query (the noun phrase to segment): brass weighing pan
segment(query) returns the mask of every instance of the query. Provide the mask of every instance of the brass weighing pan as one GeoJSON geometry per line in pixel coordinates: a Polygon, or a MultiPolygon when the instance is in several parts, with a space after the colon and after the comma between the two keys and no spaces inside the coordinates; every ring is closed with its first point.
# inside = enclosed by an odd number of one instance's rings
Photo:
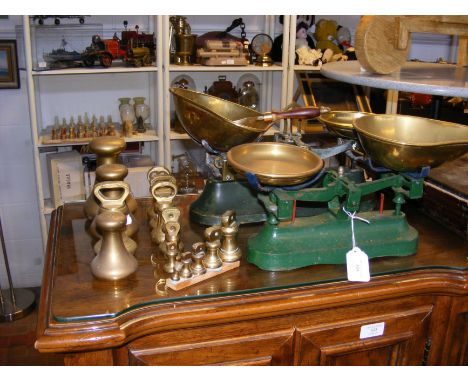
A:
{"type": "Polygon", "coordinates": [[[425,166],[435,167],[447,161],[457,158],[468,151],[468,126],[464,125],[419,117],[403,115],[377,114],[370,114],[354,120],[353,124],[361,144],[366,153],[377,163],[395,171],[404,172],[418,170],[425,166]]]}
{"type": "Polygon", "coordinates": [[[338,137],[346,139],[357,140],[357,135],[354,129],[353,124],[353,120],[361,117],[365,115],[369,115],[370,113],[355,111],[332,111],[325,114],[320,115],[317,119],[325,126],[330,133],[338,137]]]}
{"type": "Polygon", "coordinates": [[[317,117],[320,113],[320,108],[304,108],[279,112],[262,113],[230,101],[203,93],[181,88],[170,88],[173,98],[177,116],[185,131],[190,135],[192,139],[201,144],[203,140],[213,149],[224,153],[235,146],[257,140],[266,132],[276,119],[283,118],[310,118],[317,117]]]}
{"type": "Polygon", "coordinates": [[[260,142],[258,143],[249,143],[236,146],[229,150],[227,154],[227,160],[230,166],[240,173],[244,174],[248,172],[256,175],[260,183],[268,185],[279,186],[293,185],[302,183],[306,181],[321,170],[324,165],[323,160],[316,154],[303,147],[282,143],[260,142]]]}

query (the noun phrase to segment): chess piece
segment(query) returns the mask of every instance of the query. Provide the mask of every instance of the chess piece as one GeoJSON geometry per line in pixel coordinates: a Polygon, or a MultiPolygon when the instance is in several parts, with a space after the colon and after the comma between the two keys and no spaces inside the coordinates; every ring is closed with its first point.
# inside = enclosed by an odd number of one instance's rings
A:
{"type": "Polygon", "coordinates": [[[122,233],[125,229],[126,218],[123,213],[106,211],[99,215],[96,219],[97,229],[102,233],[102,244],[99,253],[93,259],[91,263],[91,272],[95,277],[106,280],[119,280],[127,277],[135,272],[138,266],[137,261],[134,256],[129,254],[123,242],[122,233]]]}
{"type": "Polygon", "coordinates": [[[221,230],[223,235],[221,245],[219,252],[220,257],[223,262],[234,262],[239,260],[242,254],[236,238],[238,232],[239,226],[236,221],[235,217],[235,211],[231,210],[227,210],[221,217],[221,230]]]}

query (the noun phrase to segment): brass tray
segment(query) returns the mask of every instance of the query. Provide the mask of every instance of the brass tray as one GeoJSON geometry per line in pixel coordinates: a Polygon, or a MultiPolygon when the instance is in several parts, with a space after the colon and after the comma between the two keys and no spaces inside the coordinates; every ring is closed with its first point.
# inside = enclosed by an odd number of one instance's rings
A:
{"type": "Polygon", "coordinates": [[[444,162],[457,158],[468,151],[468,126],[426,118],[405,115],[375,114],[369,114],[353,121],[353,125],[364,150],[375,162],[392,170],[404,172],[417,170],[425,166],[436,167],[444,162]]]}
{"type": "Polygon", "coordinates": [[[267,185],[282,186],[299,184],[305,182],[322,169],[324,165],[323,160],[316,154],[304,148],[284,143],[261,142],[259,143],[250,143],[237,146],[228,151],[227,158],[229,165],[241,174],[248,172],[255,174],[260,182],[267,185]]]}
{"type": "Polygon", "coordinates": [[[247,126],[232,122],[248,117],[257,117],[263,114],[233,102],[203,93],[181,88],[170,88],[173,97],[176,113],[184,129],[196,142],[200,143],[204,140],[214,149],[223,152],[228,151],[231,147],[249,142],[253,142],[265,133],[272,124],[272,122],[266,121],[256,121],[254,126],[247,126]]]}
{"type": "Polygon", "coordinates": [[[354,130],[353,124],[353,120],[361,117],[365,115],[369,115],[370,113],[355,111],[332,111],[325,114],[320,115],[317,119],[325,126],[330,133],[338,137],[348,139],[357,140],[357,135],[354,130]]]}

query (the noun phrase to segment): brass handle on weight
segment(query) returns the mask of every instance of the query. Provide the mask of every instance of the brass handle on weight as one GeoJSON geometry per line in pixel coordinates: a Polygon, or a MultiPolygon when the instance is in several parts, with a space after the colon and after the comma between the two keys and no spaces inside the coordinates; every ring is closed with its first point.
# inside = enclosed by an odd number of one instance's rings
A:
{"type": "Polygon", "coordinates": [[[169,180],[158,182],[151,187],[151,193],[154,198],[158,203],[165,202],[170,202],[176,196],[177,192],[177,187],[175,183],[169,180]]]}
{"type": "Polygon", "coordinates": [[[170,175],[170,171],[166,168],[162,166],[155,166],[150,169],[147,174],[147,179],[150,184],[151,184],[154,178],[158,176],[165,175],[170,175]]]}
{"type": "Polygon", "coordinates": [[[130,187],[126,182],[120,181],[111,181],[109,182],[101,182],[96,184],[94,190],[94,194],[101,203],[103,207],[118,207],[123,206],[130,192],[130,187]],[[103,194],[102,190],[108,190],[110,189],[121,189],[123,194],[118,198],[109,198],[103,194]]]}

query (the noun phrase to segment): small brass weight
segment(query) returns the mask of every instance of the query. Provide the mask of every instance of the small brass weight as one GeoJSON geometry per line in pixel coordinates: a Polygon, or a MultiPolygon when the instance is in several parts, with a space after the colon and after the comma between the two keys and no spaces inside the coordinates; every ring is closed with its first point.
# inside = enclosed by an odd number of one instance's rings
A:
{"type": "Polygon", "coordinates": [[[127,277],[136,271],[138,263],[134,256],[129,253],[125,247],[122,234],[126,226],[126,216],[120,212],[107,211],[100,214],[96,217],[97,230],[102,234],[102,244],[99,253],[94,258],[91,263],[91,272],[95,277],[106,280],[118,280],[127,277]]]}
{"type": "Polygon", "coordinates": [[[198,276],[202,275],[206,273],[206,269],[204,266],[202,261],[205,256],[205,244],[202,242],[197,242],[192,245],[192,260],[191,269],[193,276],[198,276]]]}
{"type": "Polygon", "coordinates": [[[213,226],[205,229],[205,235],[206,243],[205,241],[206,249],[206,255],[203,260],[203,265],[207,268],[212,269],[216,269],[222,267],[222,262],[218,254],[218,251],[221,245],[220,239],[221,237],[221,226],[213,226]]]}
{"type": "Polygon", "coordinates": [[[222,239],[221,246],[219,252],[220,257],[223,262],[233,262],[237,261],[241,258],[242,254],[241,250],[237,242],[237,234],[239,229],[239,225],[237,224],[236,219],[235,211],[231,210],[227,210],[221,217],[221,223],[222,239]]]}

